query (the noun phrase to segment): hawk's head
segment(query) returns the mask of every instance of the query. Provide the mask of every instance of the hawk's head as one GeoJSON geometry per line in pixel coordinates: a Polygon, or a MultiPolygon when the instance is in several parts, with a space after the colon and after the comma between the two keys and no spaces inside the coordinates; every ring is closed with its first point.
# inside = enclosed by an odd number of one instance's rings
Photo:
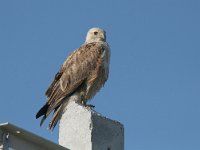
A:
{"type": "Polygon", "coordinates": [[[91,28],[88,32],[87,34],[85,43],[100,42],[101,41],[106,42],[106,33],[103,29],[97,28],[91,28]]]}

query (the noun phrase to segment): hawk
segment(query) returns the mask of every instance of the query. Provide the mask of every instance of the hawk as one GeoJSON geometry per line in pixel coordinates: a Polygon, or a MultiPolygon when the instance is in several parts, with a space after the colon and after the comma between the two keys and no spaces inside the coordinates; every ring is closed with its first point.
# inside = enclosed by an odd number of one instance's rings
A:
{"type": "Polygon", "coordinates": [[[43,118],[41,119],[40,126],[42,125],[44,121],[49,115],[53,110],[53,114],[49,124],[48,129],[53,130],[57,123],[60,119],[69,101],[73,100],[82,105],[87,106],[87,101],[91,99],[101,88],[108,79],[109,70],[110,54],[110,49],[108,44],[106,41],[106,33],[103,29],[97,28],[91,28],[87,33],[86,40],[84,44],[79,48],[74,51],[64,62],[60,69],[56,75],[53,81],[47,90],[45,94],[47,97],[47,101],[44,105],[38,112],[36,115],[36,119],[42,116],[43,118]],[[76,99],[73,97],[76,96],[76,99]]]}

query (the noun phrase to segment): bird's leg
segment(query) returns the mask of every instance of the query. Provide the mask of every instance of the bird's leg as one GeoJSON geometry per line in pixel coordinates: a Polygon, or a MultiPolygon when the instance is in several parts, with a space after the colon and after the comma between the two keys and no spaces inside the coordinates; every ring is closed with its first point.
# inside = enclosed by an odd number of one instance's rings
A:
{"type": "Polygon", "coordinates": [[[89,104],[87,104],[87,100],[86,99],[82,99],[81,101],[82,105],[86,106],[84,107],[94,108],[96,106],[89,104]]]}
{"type": "Polygon", "coordinates": [[[89,104],[87,104],[87,99],[85,97],[83,92],[80,93],[81,97],[81,104],[86,107],[93,108],[96,106],[89,104]]]}
{"type": "Polygon", "coordinates": [[[81,99],[81,104],[85,106],[87,105],[85,100],[83,99],[81,99]]]}
{"type": "Polygon", "coordinates": [[[81,92],[80,93],[80,98],[81,104],[85,106],[86,104],[85,96],[83,95],[85,95],[83,91],[81,92]]]}

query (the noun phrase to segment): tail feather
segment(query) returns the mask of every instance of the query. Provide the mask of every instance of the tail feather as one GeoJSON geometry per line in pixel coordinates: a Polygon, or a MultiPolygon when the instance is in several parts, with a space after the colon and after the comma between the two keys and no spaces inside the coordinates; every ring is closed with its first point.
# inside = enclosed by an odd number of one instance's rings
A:
{"type": "Polygon", "coordinates": [[[54,112],[53,116],[52,117],[48,126],[49,131],[50,130],[53,130],[55,127],[57,123],[60,119],[63,112],[62,105],[60,105],[54,112]]]}
{"type": "Polygon", "coordinates": [[[69,101],[69,99],[72,97],[65,97],[67,98],[62,98],[62,101],[58,101],[60,102],[56,104],[58,105],[54,105],[53,107],[51,106],[47,103],[40,109],[36,115],[36,119],[37,119],[42,116],[43,116],[40,123],[40,126],[42,126],[42,124],[43,124],[45,120],[52,111],[54,110],[53,115],[51,118],[50,122],[48,126],[49,131],[50,130],[53,130],[58,122],[60,120],[63,113],[64,112],[67,105],[69,101]]]}
{"type": "Polygon", "coordinates": [[[56,108],[52,117],[49,124],[48,128],[49,130],[53,130],[58,122],[61,118],[64,111],[67,111],[65,110],[67,105],[69,101],[68,97],[66,100],[65,98],[65,100],[60,106],[56,108]]]}
{"type": "Polygon", "coordinates": [[[46,116],[43,116],[43,117],[40,122],[40,128],[42,126],[46,118],[46,116]]]}
{"type": "Polygon", "coordinates": [[[42,116],[44,115],[46,118],[46,113],[48,109],[49,105],[48,107],[48,103],[46,103],[38,112],[36,115],[36,119],[37,119],[42,116]]]}

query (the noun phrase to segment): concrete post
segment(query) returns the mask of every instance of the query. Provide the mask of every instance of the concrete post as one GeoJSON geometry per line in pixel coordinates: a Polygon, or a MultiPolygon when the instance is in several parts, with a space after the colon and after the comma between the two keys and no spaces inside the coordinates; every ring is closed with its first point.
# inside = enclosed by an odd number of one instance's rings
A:
{"type": "Polygon", "coordinates": [[[96,112],[88,108],[82,106],[72,101],[67,106],[66,110],[62,116],[59,127],[59,144],[70,149],[71,150],[124,150],[124,130],[123,125],[116,121],[111,120],[102,116],[96,112]]]}

